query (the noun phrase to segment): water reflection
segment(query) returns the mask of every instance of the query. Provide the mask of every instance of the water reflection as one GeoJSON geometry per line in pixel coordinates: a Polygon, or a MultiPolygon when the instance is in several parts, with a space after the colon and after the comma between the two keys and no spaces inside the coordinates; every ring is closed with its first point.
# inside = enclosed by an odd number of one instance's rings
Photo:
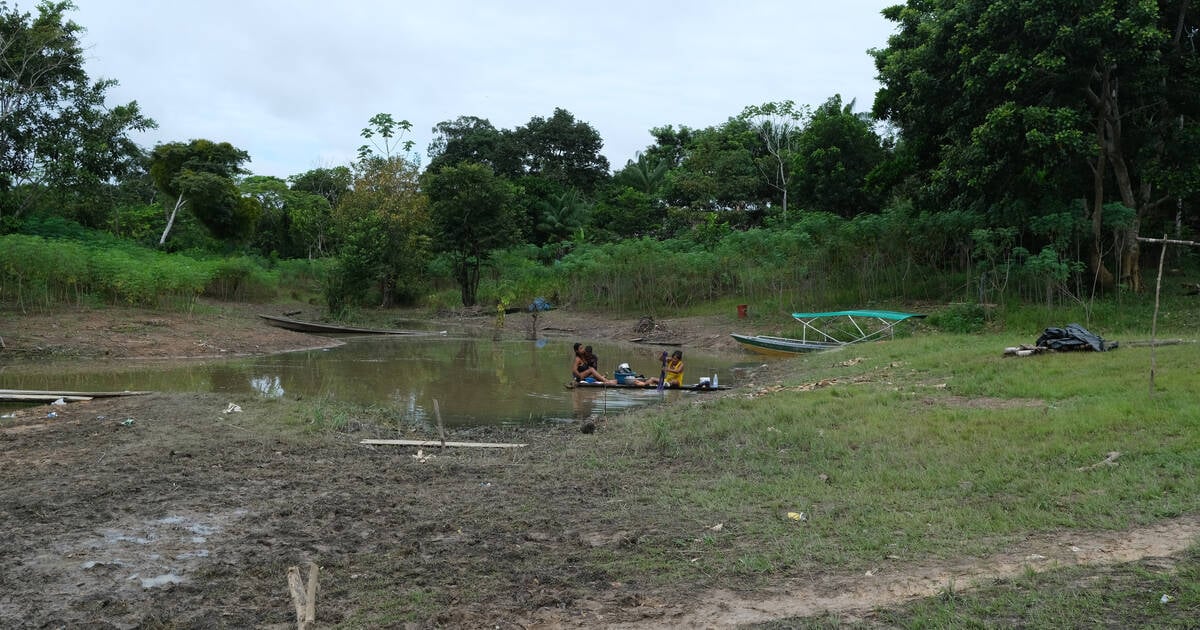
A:
{"type": "MultiPolygon", "coordinates": [[[[201,391],[270,398],[324,398],[393,407],[404,420],[417,423],[433,423],[433,401],[438,399],[443,421],[448,426],[473,426],[490,424],[567,421],[614,413],[633,406],[650,404],[666,397],[702,395],[668,391],[595,389],[575,390],[564,387],[569,375],[571,346],[568,340],[506,341],[472,338],[366,336],[347,339],[346,345],[332,349],[308,351],[231,361],[160,364],[109,363],[80,366],[78,370],[64,371],[61,365],[41,369],[37,367],[0,370],[0,389],[201,391]]],[[[657,375],[659,347],[591,343],[604,360],[601,369],[610,372],[617,363],[629,361],[635,370],[657,375]]],[[[687,381],[695,382],[699,376],[720,373],[723,384],[733,384],[733,360],[689,352],[687,381]]]]}

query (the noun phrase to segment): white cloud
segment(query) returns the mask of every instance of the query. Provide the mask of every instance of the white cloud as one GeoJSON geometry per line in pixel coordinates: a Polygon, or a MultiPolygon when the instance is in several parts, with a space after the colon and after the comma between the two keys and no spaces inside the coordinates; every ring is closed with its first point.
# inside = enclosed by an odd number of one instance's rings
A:
{"type": "MultiPolygon", "coordinates": [[[[498,127],[513,128],[562,106],[600,131],[610,163],[617,168],[652,142],[648,129],[669,124],[703,127],[722,123],[748,105],[786,99],[815,106],[836,93],[868,110],[878,86],[868,48],[885,46],[893,27],[878,14],[894,1],[847,0],[838,4],[761,0],[691,2],[610,0],[606,3],[514,1],[379,2],[308,0],[209,0],[192,3],[138,0],[78,0],[80,9],[70,17],[86,28],[90,75],[117,79],[121,84],[111,91],[112,102],[135,100],[161,127],[136,138],[144,144],[201,138],[230,142],[251,153],[253,172],[284,177],[316,167],[347,163],[361,143],[359,133],[369,117],[382,111],[413,122],[412,136],[423,159],[434,124],[466,114],[486,118],[498,127]]],[[[19,0],[18,9],[34,11],[32,0],[19,0]]]]}

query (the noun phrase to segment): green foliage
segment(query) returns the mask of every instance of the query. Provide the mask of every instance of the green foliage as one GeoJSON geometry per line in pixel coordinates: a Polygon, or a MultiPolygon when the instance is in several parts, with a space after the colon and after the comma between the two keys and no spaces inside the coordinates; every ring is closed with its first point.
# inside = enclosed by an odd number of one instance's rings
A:
{"type": "MultiPolygon", "coordinates": [[[[751,302],[781,312],[830,309],[899,300],[943,299],[962,283],[963,269],[946,262],[944,252],[971,251],[965,234],[973,223],[970,217],[956,214],[915,213],[910,206],[897,206],[881,214],[864,214],[849,220],[827,213],[805,212],[788,226],[734,231],[725,221],[730,213],[708,212],[705,219],[686,229],[683,237],[661,240],[646,237],[606,243],[572,242],[570,248],[520,246],[498,253],[490,275],[483,276],[478,295],[486,302],[503,293],[501,287],[518,287],[517,299],[551,295],[556,303],[620,312],[657,313],[691,308],[713,301],[751,302]],[[941,249],[913,249],[913,240],[941,249]]],[[[431,267],[431,273],[442,281],[452,280],[452,267],[449,261],[431,267]]]]}
{"type": "Polygon", "coordinates": [[[480,269],[493,250],[513,244],[519,236],[517,215],[511,202],[514,192],[512,186],[494,174],[489,167],[479,164],[462,163],[427,175],[426,188],[432,203],[431,212],[434,226],[438,236],[437,249],[450,255],[454,266],[454,277],[460,288],[463,306],[474,306],[480,279],[480,269]]]}
{"type": "MultiPolygon", "coordinates": [[[[1174,218],[1164,200],[1195,194],[1200,157],[1181,143],[1200,136],[1200,58],[1191,36],[1200,26],[1200,13],[1193,4],[1161,2],[1047,3],[1031,14],[1027,3],[1016,0],[975,0],[945,3],[913,1],[887,9],[883,15],[899,25],[885,49],[873,51],[883,87],[875,98],[875,114],[900,126],[905,151],[926,183],[915,190],[919,202],[985,215],[987,228],[1014,226],[1037,235],[1035,220],[1067,209],[1090,217],[1093,275],[1104,288],[1122,282],[1141,290],[1137,242],[1139,231],[1153,222],[1166,223],[1174,218]],[[1118,202],[1132,213],[1111,213],[1108,209],[1118,202]],[[1088,203],[1082,214],[1072,203],[1082,198],[1088,203]]],[[[1032,251],[1048,245],[1060,255],[1080,247],[1079,234],[1067,243],[1052,235],[1048,242],[1025,244],[1032,251]]],[[[1048,278],[1059,274],[1040,262],[1038,272],[1048,278]]]]}
{"type": "Polygon", "coordinates": [[[395,120],[389,113],[380,113],[371,117],[368,122],[368,126],[363,128],[360,134],[364,139],[370,140],[371,144],[361,145],[358,150],[358,158],[361,163],[374,159],[388,160],[404,157],[411,150],[415,143],[411,140],[401,140],[405,133],[411,131],[412,125],[408,120],[395,120]]]}
{"type": "Polygon", "coordinates": [[[555,198],[539,202],[541,210],[540,219],[534,227],[540,238],[540,242],[549,243],[554,243],[566,240],[589,222],[591,206],[576,189],[570,189],[555,198]]]}
{"type": "Polygon", "coordinates": [[[0,299],[12,302],[22,309],[45,308],[64,303],[81,303],[86,296],[93,296],[113,304],[190,307],[212,276],[212,265],[179,255],[165,254],[134,246],[101,241],[85,243],[22,235],[0,236],[0,299]]]}
{"type": "Polygon", "coordinates": [[[162,308],[191,308],[197,297],[203,295],[221,300],[254,301],[274,299],[284,285],[294,293],[313,291],[332,263],[327,260],[305,260],[281,261],[273,268],[263,259],[247,256],[219,257],[200,251],[187,254],[169,254],[57,219],[25,222],[29,231],[45,235],[15,234],[0,236],[0,300],[23,310],[49,308],[59,305],[95,302],[162,308]]]}
{"type": "Polygon", "coordinates": [[[604,240],[615,240],[628,237],[655,236],[662,232],[667,211],[664,205],[656,202],[653,196],[630,187],[614,185],[606,188],[600,193],[592,211],[592,228],[594,232],[599,232],[604,240]]]}
{"type": "Polygon", "coordinates": [[[263,301],[273,298],[278,282],[274,274],[266,270],[261,262],[245,256],[220,259],[211,264],[210,278],[202,292],[206,296],[227,301],[263,301]]]}
{"type": "MultiPolygon", "coordinates": [[[[150,174],[157,187],[168,198],[165,202],[179,208],[184,204],[217,240],[238,241],[249,238],[262,212],[261,206],[255,197],[242,197],[233,179],[243,172],[242,164],[250,159],[249,154],[226,142],[218,143],[201,139],[187,143],[177,142],[158,144],[153,151],[150,160],[150,174]]],[[[168,235],[165,231],[160,240],[165,240],[168,235]]]]}
{"type": "Polygon", "coordinates": [[[428,200],[419,187],[417,165],[404,158],[394,157],[390,159],[374,158],[359,163],[356,168],[354,189],[343,196],[332,217],[332,232],[339,245],[336,265],[331,266],[325,289],[326,299],[332,312],[341,312],[351,306],[365,304],[374,299],[385,306],[413,300],[422,292],[422,275],[430,250],[428,200]]]}
{"type": "Polygon", "coordinates": [[[570,112],[557,107],[550,118],[534,117],[524,126],[513,130],[511,144],[520,157],[523,173],[544,178],[567,188],[574,188],[590,195],[600,184],[608,179],[609,165],[607,158],[600,154],[603,142],[598,132],[588,123],[576,120],[570,112]]]}
{"type": "Polygon", "coordinates": [[[946,333],[959,334],[967,334],[983,332],[987,323],[987,311],[985,307],[979,304],[955,303],[943,308],[928,316],[927,320],[928,324],[946,333]]]}
{"type": "Polygon", "coordinates": [[[0,140],[0,217],[19,217],[43,196],[83,198],[102,203],[102,192],[113,178],[122,178],[136,171],[142,153],[128,134],[156,127],[154,121],[142,115],[136,102],[116,106],[106,102],[106,91],[118,84],[113,80],[92,81],[83,69],[85,54],[80,39],[84,28],[65,17],[75,6],[72,2],[43,0],[37,4],[37,14],[24,13],[5,2],[0,2],[0,140]]]}
{"type": "Polygon", "coordinates": [[[793,161],[795,198],[801,201],[807,209],[831,212],[846,217],[852,217],[861,213],[879,212],[881,203],[880,193],[865,185],[866,178],[883,162],[885,156],[881,140],[872,127],[873,122],[868,115],[853,113],[854,101],[843,105],[840,95],[835,95],[815,110],[804,127],[798,132],[793,149],[793,161]]]}

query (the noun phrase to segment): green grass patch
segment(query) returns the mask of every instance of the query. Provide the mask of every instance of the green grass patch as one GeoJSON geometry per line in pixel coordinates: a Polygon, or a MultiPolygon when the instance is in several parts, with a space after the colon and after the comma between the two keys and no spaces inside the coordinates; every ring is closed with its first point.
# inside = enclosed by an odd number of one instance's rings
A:
{"type": "Polygon", "coordinates": [[[685,408],[662,408],[628,418],[621,430],[630,432],[624,451],[612,453],[612,465],[646,469],[649,482],[635,500],[674,516],[661,536],[651,537],[636,558],[616,558],[608,569],[614,573],[646,573],[662,583],[722,576],[795,575],[837,567],[853,571],[884,555],[907,559],[985,554],[1034,532],[1076,528],[1119,529],[1200,510],[1200,480],[1187,472],[1200,455],[1200,420],[1195,418],[1194,345],[1159,347],[1155,396],[1149,397],[1149,348],[1004,359],[998,337],[928,335],[804,357],[794,362],[784,390],[755,398],[731,397],[685,408]],[[1118,465],[1080,471],[1113,451],[1120,451],[1118,465]],[[702,549],[693,543],[718,522],[722,527],[702,549]],[[695,557],[697,561],[679,562],[680,542],[695,557]],[[831,379],[832,385],[810,389],[798,386],[831,379]],[[789,519],[788,512],[804,513],[804,520],[789,519]]]}

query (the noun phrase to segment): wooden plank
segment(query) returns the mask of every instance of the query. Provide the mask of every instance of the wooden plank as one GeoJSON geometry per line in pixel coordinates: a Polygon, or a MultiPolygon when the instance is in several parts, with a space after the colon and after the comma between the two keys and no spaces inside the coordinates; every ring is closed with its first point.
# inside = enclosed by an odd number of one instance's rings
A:
{"type": "Polygon", "coordinates": [[[0,395],[29,395],[34,396],[39,395],[43,396],[66,397],[79,397],[96,398],[126,396],[145,395],[153,392],[147,391],[96,392],[71,391],[35,390],[0,389],[0,395]]]}
{"type": "Polygon", "coordinates": [[[362,439],[359,444],[379,445],[413,446],[420,447],[438,447],[442,446],[449,447],[480,448],[518,448],[527,446],[527,444],[505,443],[467,442],[458,442],[448,441],[444,443],[438,440],[416,440],[394,439],[362,439]]]}
{"type": "Polygon", "coordinates": [[[52,402],[61,399],[65,402],[79,402],[92,400],[92,397],[82,396],[60,396],[48,394],[16,394],[0,393],[0,402],[52,402]]]}

